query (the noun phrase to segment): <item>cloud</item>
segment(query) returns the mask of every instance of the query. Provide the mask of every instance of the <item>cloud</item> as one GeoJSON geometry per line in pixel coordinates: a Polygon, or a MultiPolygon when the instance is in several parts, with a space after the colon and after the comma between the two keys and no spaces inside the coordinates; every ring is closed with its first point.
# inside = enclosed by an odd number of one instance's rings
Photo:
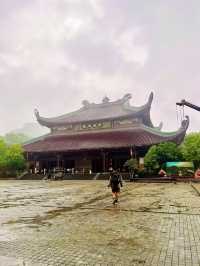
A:
{"type": "Polygon", "coordinates": [[[139,44],[140,45],[135,44],[135,40],[137,40],[137,35],[140,34],[140,29],[136,29],[133,31],[134,30],[130,30],[123,32],[122,33],[119,37],[115,39],[116,49],[117,50],[119,50],[119,52],[126,63],[127,62],[138,63],[139,65],[144,66],[144,65],[147,60],[148,56],[148,52],[146,47],[139,44]]]}
{"type": "MultiPolygon", "coordinates": [[[[200,4],[198,0],[192,2],[176,0],[145,2],[129,0],[120,1],[116,0],[50,0],[46,1],[40,0],[9,0],[0,2],[0,85],[1,97],[0,104],[1,134],[13,128],[18,128],[22,124],[33,120],[33,110],[36,106],[44,116],[55,116],[79,108],[83,99],[99,102],[106,95],[113,99],[118,98],[128,92],[133,94],[132,104],[139,105],[145,102],[151,90],[155,93],[152,109],[152,119],[156,125],[162,120],[165,130],[175,130],[181,123],[177,123],[175,102],[185,98],[198,105],[199,91],[198,87],[199,81],[200,54],[199,50],[200,40],[198,32],[200,22],[199,15],[200,4]]],[[[192,110],[186,109],[191,117],[191,123],[190,130],[199,130],[199,113],[192,110]]]]}

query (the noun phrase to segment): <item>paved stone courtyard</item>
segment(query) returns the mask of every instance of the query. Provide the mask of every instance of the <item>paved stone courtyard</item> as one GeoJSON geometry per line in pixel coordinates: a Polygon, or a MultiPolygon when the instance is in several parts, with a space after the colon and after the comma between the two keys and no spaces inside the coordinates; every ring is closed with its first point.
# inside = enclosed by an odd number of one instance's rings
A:
{"type": "Polygon", "coordinates": [[[0,181],[0,266],[35,265],[41,266],[50,265],[54,266],[65,265],[127,265],[162,266],[176,265],[185,266],[190,265],[195,266],[200,265],[200,197],[198,192],[200,184],[178,183],[153,184],[137,183],[125,183],[121,195],[120,202],[117,206],[112,205],[111,193],[106,181],[0,181]]]}

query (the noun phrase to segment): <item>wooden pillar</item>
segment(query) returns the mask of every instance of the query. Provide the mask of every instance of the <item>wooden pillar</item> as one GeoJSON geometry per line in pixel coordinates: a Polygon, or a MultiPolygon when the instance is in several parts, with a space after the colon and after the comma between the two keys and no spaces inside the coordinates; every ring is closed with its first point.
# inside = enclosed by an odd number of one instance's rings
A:
{"type": "Polygon", "coordinates": [[[102,152],[102,166],[103,172],[106,172],[106,154],[103,150],[102,152]]]}
{"type": "Polygon", "coordinates": [[[133,146],[131,147],[130,148],[130,157],[132,158],[136,158],[136,148],[137,147],[133,146]]]}
{"type": "Polygon", "coordinates": [[[60,168],[60,155],[56,155],[57,164],[56,165],[57,168],[60,168]]]}
{"type": "Polygon", "coordinates": [[[47,159],[46,161],[47,171],[49,171],[49,160],[47,159]]]}
{"type": "Polygon", "coordinates": [[[36,174],[37,170],[37,156],[35,154],[33,158],[34,158],[34,166],[33,173],[36,174]]]}

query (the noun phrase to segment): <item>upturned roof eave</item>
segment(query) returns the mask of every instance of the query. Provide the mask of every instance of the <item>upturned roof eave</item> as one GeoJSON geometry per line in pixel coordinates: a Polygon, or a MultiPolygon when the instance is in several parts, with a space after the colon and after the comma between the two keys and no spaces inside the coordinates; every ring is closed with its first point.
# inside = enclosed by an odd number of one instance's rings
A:
{"type": "MultiPolygon", "coordinates": [[[[189,124],[189,118],[187,118],[187,119],[183,121],[181,126],[180,129],[175,132],[169,133],[171,132],[165,133],[163,136],[163,132],[159,132],[159,131],[154,129],[150,129],[146,127],[135,128],[125,129],[115,130],[96,132],[96,134],[115,133],[123,134],[123,132],[134,132],[138,131],[139,135],[141,130],[148,132],[151,134],[156,135],[160,137],[159,141],[157,140],[152,141],[148,143],[143,143],[140,145],[135,145],[134,143],[130,143],[125,145],[121,145],[119,141],[119,145],[109,146],[109,148],[123,148],[134,146],[151,146],[162,142],[169,141],[175,142],[176,144],[180,144],[184,138],[189,124]]],[[[37,140],[23,146],[26,153],[27,152],[33,153],[36,152],[47,152],[43,149],[39,148],[34,148],[34,146],[30,147],[30,145],[34,145],[37,143],[41,144],[40,143],[46,139],[50,140],[57,139],[65,137],[71,137],[74,135],[68,136],[62,135],[58,135],[54,136],[50,135],[45,137],[41,137],[41,140],[37,140]]],[[[62,152],[76,151],[87,150],[95,150],[95,147],[89,148],[87,149],[86,147],[78,149],[75,146],[74,150],[73,148],[66,150],[62,146],[59,151],[62,152]]],[[[84,133],[80,133],[76,135],[91,135],[91,132],[86,132],[84,133]]],[[[52,148],[47,151],[50,152],[59,152],[57,151],[59,150],[52,148]]],[[[106,149],[106,144],[105,147],[103,146],[99,148],[106,149]]],[[[90,141],[94,141],[93,139],[90,141]]]]}
{"type": "Polygon", "coordinates": [[[72,132],[66,135],[66,133],[57,134],[53,135],[54,134],[49,134],[49,137],[58,137],[62,136],[79,135],[91,135],[95,134],[114,133],[121,132],[121,133],[125,132],[146,131],[148,132],[165,138],[166,137],[176,137],[180,134],[182,133],[186,133],[187,130],[189,125],[189,118],[190,117],[186,116],[186,119],[182,121],[181,127],[177,129],[178,130],[172,132],[166,131],[162,131],[158,128],[151,127],[143,125],[144,124],[139,124],[135,126],[131,126],[124,128],[112,128],[97,130],[80,131],[72,132]]]}
{"type": "MultiPolygon", "coordinates": [[[[127,102],[120,100],[119,100],[115,102],[109,103],[105,106],[111,105],[110,106],[118,104],[122,106],[123,109],[130,112],[129,114],[112,116],[113,117],[105,117],[94,119],[96,118],[90,119],[81,119],[73,121],[67,121],[67,119],[69,119],[71,115],[80,114],[83,110],[87,110],[88,109],[80,108],[79,110],[72,112],[68,113],[68,114],[52,118],[47,118],[40,116],[39,112],[35,109],[35,115],[37,120],[40,125],[45,126],[49,128],[60,126],[89,122],[95,122],[95,121],[99,122],[106,121],[110,121],[114,119],[130,118],[131,117],[137,118],[139,116],[144,116],[145,121],[147,121],[147,125],[153,127],[153,123],[151,122],[150,115],[151,104],[153,99],[153,93],[151,93],[148,99],[147,103],[139,107],[135,107],[128,105],[124,104],[127,102]],[[58,121],[62,119],[64,121],[58,121]]],[[[93,107],[91,106],[102,106],[105,104],[90,104],[91,108],[93,107]]]]}
{"type": "MultiPolygon", "coordinates": [[[[136,113],[131,113],[126,115],[109,117],[110,118],[92,119],[88,119],[80,120],[69,122],[63,121],[65,122],[57,122],[47,121],[45,118],[41,117],[38,119],[37,120],[40,125],[45,126],[49,128],[60,126],[74,125],[76,124],[85,123],[102,122],[113,121],[113,120],[129,118],[134,118],[132,119],[139,117],[137,116],[143,115],[145,116],[144,110],[141,110],[136,113]]],[[[154,126],[153,125],[150,119],[149,125],[150,123],[150,126],[154,126]]]]}

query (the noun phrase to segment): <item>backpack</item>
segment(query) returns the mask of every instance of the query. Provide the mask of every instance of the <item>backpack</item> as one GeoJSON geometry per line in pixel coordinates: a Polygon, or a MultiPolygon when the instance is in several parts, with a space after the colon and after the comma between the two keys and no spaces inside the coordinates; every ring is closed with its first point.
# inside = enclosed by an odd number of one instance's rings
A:
{"type": "Polygon", "coordinates": [[[111,183],[115,185],[118,185],[119,183],[119,176],[116,174],[115,174],[111,176],[111,183]]]}

